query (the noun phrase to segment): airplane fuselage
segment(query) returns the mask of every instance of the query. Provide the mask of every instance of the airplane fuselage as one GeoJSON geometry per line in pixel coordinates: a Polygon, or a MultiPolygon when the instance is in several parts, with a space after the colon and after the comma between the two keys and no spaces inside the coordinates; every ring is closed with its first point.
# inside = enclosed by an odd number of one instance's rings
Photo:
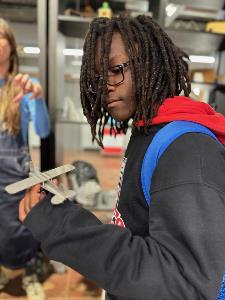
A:
{"type": "Polygon", "coordinates": [[[53,184],[49,179],[48,181],[47,181],[43,183],[42,184],[42,188],[47,190],[53,194],[54,194],[61,198],[62,200],[65,199],[65,194],[61,191],[60,191],[58,187],[53,184]]]}

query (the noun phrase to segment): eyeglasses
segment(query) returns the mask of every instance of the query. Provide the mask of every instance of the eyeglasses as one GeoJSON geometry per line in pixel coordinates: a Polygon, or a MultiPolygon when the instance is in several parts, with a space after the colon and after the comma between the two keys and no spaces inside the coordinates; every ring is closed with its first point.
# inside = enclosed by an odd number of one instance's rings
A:
{"type": "MultiPolygon", "coordinates": [[[[107,79],[107,85],[112,86],[116,86],[120,84],[124,81],[125,77],[124,75],[125,69],[126,68],[129,66],[129,62],[126,62],[112,67],[108,70],[107,79]]],[[[94,79],[92,84],[89,85],[88,91],[96,95],[99,82],[99,80],[102,80],[102,76],[100,75],[95,75],[95,79],[94,79]]]]}

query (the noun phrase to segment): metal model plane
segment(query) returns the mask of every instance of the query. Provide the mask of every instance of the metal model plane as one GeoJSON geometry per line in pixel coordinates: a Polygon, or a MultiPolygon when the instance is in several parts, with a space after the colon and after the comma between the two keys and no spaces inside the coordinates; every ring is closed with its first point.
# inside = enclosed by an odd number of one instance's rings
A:
{"type": "Polygon", "coordinates": [[[51,200],[52,205],[53,204],[59,204],[63,203],[66,199],[71,199],[75,196],[75,192],[71,190],[66,190],[61,183],[58,187],[54,183],[53,185],[52,179],[56,177],[65,173],[69,172],[74,169],[74,166],[67,164],[50,170],[45,172],[41,172],[36,168],[34,167],[32,162],[30,162],[30,170],[29,177],[9,185],[5,187],[5,189],[8,193],[13,194],[29,188],[39,183],[42,183],[41,188],[42,188],[50,192],[54,195],[51,200]]]}

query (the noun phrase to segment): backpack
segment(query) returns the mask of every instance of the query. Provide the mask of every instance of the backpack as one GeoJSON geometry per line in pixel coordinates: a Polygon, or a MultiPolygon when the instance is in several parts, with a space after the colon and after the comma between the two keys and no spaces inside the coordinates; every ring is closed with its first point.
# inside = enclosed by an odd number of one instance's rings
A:
{"type": "MultiPolygon", "coordinates": [[[[170,144],[183,134],[193,132],[206,134],[210,136],[220,143],[220,142],[217,138],[209,129],[202,125],[189,121],[173,121],[165,126],[160,130],[157,133],[148,147],[146,152],[142,163],[141,174],[141,181],[142,189],[147,203],[149,206],[151,201],[150,190],[151,182],[153,174],[156,168],[158,162],[161,156],[170,144]]],[[[223,279],[222,283],[219,295],[218,294],[217,300],[225,300],[225,271],[224,273],[223,279]]]]}

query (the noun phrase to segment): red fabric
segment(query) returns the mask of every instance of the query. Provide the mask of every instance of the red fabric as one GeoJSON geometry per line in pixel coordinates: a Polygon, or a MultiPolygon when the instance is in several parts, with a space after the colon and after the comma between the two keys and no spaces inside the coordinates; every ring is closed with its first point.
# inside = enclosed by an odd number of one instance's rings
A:
{"type": "MultiPolygon", "coordinates": [[[[173,98],[167,98],[159,108],[157,116],[152,119],[152,125],[169,122],[173,121],[178,120],[192,121],[203,125],[211,130],[217,137],[224,146],[225,144],[225,118],[222,114],[218,113],[209,105],[205,103],[190,99],[190,98],[182,96],[176,96],[173,98]]],[[[139,126],[143,126],[144,124],[143,120],[141,120],[135,125],[139,126]]]]}

